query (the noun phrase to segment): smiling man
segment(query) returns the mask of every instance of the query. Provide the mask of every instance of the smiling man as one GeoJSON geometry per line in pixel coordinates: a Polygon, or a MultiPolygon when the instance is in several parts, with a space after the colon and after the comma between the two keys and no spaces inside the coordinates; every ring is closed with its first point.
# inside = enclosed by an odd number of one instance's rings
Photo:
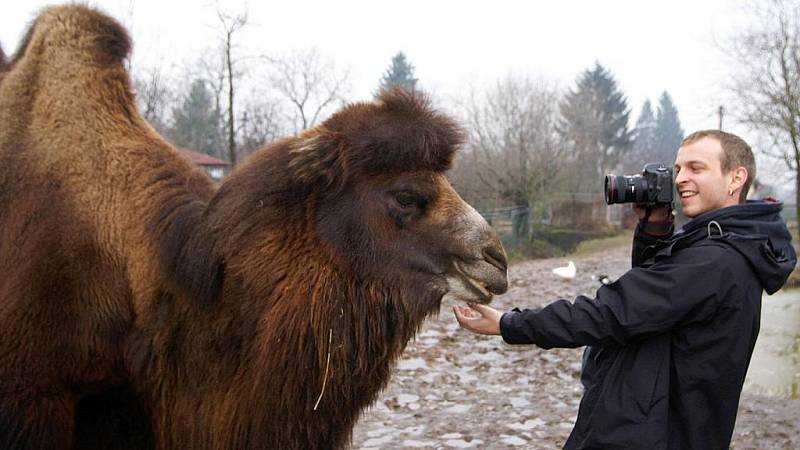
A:
{"type": "Polygon", "coordinates": [[[675,163],[676,184],[685,217],[693,218],[709,211],[738,204],[745,201],[750,186],[755,178],[755,161],[750,147],[742,140],[735,135],[714,130],[694,133],[684,140],[679,150],[675,163]]]}
{"type": "Polygon", "coordinates": [[[673,233],[673,214],[667,207],[645,214],[645,208],[636,207],[641,219],[633,237],[632,269],[611,284],[598,288],[595,298],[577,297],[574,302],[558,300],[541,309],[514,310],[503,314],[485,305],[453,308],[461,327],[480,334],[500,334],[509,344],[535,344],[544,348],[586,346],[581,379],[584,389],[576,423],[564,447],[568,449],[728,449],[733,431],[740,394],[758,332],[762,292],[773,293],[781,288],[797,262],[787,227],[780,215],[782,204],[776,201],[745,201],[756,170],[751,148],[737,136],[712,129],[694,133],[683,140],[675,162],[675,184],[685,215],[692,219],[681,229],[673,233]]]}

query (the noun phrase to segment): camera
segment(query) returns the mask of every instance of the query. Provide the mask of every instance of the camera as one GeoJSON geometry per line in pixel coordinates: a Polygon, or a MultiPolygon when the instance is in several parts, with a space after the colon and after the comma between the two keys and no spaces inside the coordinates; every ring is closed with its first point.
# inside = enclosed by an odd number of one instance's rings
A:
{"type": "Polygon", "coordinates": [[[645,165],[641,175],[622,176],[606,175],[605,180],[605,200],[607,204],[624,203],[665,204],[671,204],[673,200],[673,169],[665,165],[657,163],[650,163],[645,165]]]}

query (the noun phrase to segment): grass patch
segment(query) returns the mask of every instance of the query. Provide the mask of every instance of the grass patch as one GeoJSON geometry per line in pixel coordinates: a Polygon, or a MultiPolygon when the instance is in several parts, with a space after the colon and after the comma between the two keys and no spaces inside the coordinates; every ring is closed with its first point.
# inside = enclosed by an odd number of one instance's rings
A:
{"type": "MultiPolygon", "coordinates": [[[[510,234],[499,234],[511,262],[518,262],[524,260],[559,257],[574,253],[576,249],[582,246],[586,246],[586,242],[605,241],[609,238],[616,238],[618,233],[605,229],[597,230],[580,230],[551,227],[533,227],[532,234],[532,239],[522,243],[515,242],[510,234]]],[[[628,243],[631,237],[628,232],[628,243]]],[[[616,245],[623,245],[621,241],[616,245]]]]}
{"type": "Polygon", "coordinates": [[[509,262],[514,263],[534,259],[538,259],[558,257],[564,255],[565,251],[557,246],[545,240],[533,240],[522,246],[507,247],[509,262]]]}
{"type": "Polygon", "coordinates": [[[580,256],[604,251],[624,246],[630,246],[632,242],[632,231],[626,230],[617,235],[595,239],[592,239],[580,242],[570,256],[580,256]]]}

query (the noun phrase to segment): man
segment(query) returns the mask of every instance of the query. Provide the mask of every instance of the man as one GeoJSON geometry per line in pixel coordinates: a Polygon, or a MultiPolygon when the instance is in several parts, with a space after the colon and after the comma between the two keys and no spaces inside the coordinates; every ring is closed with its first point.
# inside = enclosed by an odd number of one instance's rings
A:
{"type": "Polygon", "coordinates": [[[499,334],[510,344],[535,344],[543,348],[587,346],[581,380],[585,388],[577,420],[564,448],[571,449],[728,449],[731,440],[740,394],[759,329],[762,289],[771,294],[779,289],[795,266],[796,257],[786,225],[779,215],[783,204],[775,201],[745,201],[747,193],[755,174],[755,162],[749,146],[737,136],[717,130],[695,132],[682,141],[675,163],[675,184],[685,215],[693,220],[673,234],[672,215],[667,207],[646,214],[643,207],[636,207],[641,219],[633,237],[632,269],[610,285],[599,288],[594,299],[579,296],[573,303],[561,299],[539,310],[513,310],[502,315],[486,305],[453,308],[461,326],[476,333],[499,334]]]}

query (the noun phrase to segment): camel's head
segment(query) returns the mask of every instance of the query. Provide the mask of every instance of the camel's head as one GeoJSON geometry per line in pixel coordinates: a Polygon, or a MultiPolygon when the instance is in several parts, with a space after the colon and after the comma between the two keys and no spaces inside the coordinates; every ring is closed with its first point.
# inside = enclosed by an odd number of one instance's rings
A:
{"type": "Polygon", "coordinates": [[[398,91],[383,94],[376,103],[351,105],[333,116],[322,125],[303,134],[292,146],[290,168],[297,181],[322,188],[316,210],[316,233],[324,245],[332,250],[340,265],[351,269],[355,275],[365,281],[380,280],[384,286],[396,286],[419,295],[412,307],[429,311],[437,309],[444,293],[466,302],[488,303],[494,294],[501,294],[507,290],[507,260],[502,245],[485,220],[455,192],[445,175],[455,151],[462,143],[462,131],[452,120],[432,110],[424,96],[398,91]]]}

